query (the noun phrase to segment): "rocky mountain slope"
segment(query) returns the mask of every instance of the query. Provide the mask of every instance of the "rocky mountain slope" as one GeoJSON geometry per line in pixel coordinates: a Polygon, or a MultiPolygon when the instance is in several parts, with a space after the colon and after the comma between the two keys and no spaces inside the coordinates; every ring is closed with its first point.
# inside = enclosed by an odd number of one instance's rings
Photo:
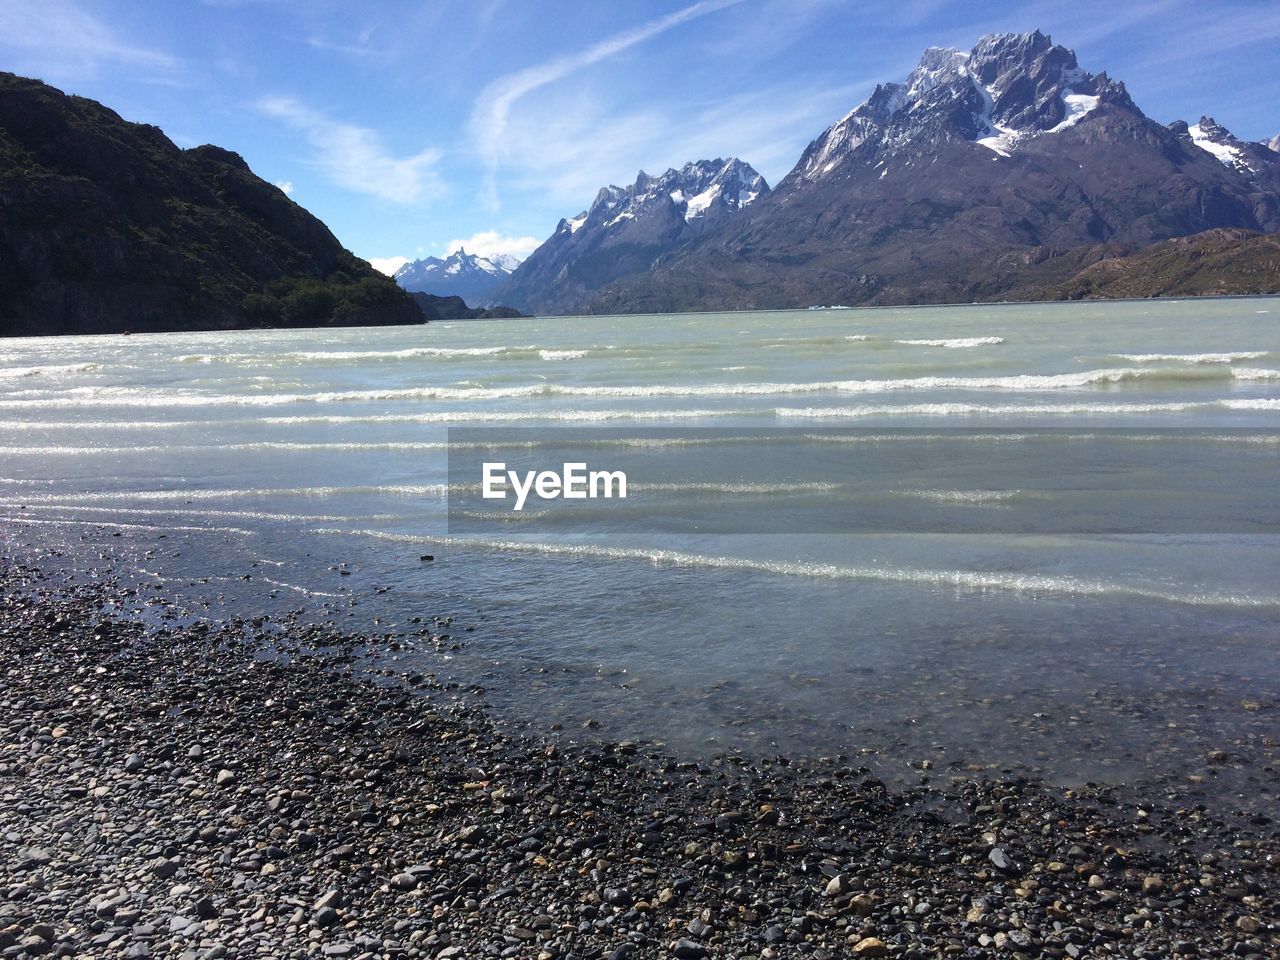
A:
{"type": "Polygon", "coordinates": [[[405,264],[393,274],[396,281],[406,291],[427,293],[437,296],[457,296],[477,305],[486,306],[494,302],[493,294],[511,274],[514,264],[506,258],[487,258],[468,253],[462,248],[445,258],[429,257],[405,264]]]}
{"type": "Polygon", "coordinates": [[[1162,241],[1127,256],[1102,247],[1082,252],[1081,261],[1091,261],[1069,277],[1038,282],[1033,280],[1011,292],[1011,298],[1036,300],[1220,295],[1225,294],[1265,294],[1280,291],[1280,235],[1236,229],[1216,229],[1193,235],[1162,241]]]}
{"type": "Polygon", "coordinates": [[[255,176],[239,155],[212,145],[180,150],[156,127],[127,122],[98,102],[68,95],[37,81],[0,72],[0,335],[223,329],[250,327],[421,323],[424,317],[408,295],[342,247],[325,225],[270,184],[255,176]]]}
{"type": "Polygon", "coordinates": [[[564,251],[540,276],[525,270],[526,300],[533,306],[595,313],[799,307],[821,303],[914,303],[1004,299],[1051,275],[1064,281],[1085,265],[1084,253],[1105,245],[1113,256],[1135,252],[1160,241],[1223,227],[1269,233],[1280,230],[1280,155],[1263,144],[1245,143],[1209,118],[1166,126],[1145,116],[1120,82],[1082,69],[1073,52],[1035,32],[984,36],[970,52],[930,48],[904,83],[879,84],[871,96],[812,142],[787,177],[743,211],[659,257],[627,262],[615,257],[612,277],[596,272],[589,253],[572,259],[573,221],[564,221],[544,247],[564,251]],[[597,283],[574,286],[565,279],[586,273],[597,283]]]}
{"type": "Polygon", "coordinates": [[[561,220],[552,236],[524,261],[494,296],[502,302],[540,313],[575,313],[594,300],[600,288],[620,278],[643,273],[697,237],[714,232],[770,192],[766,181],[748,164],[735,158],[696,161],[654,177],[641,170],[634,184],[627,187],[608,186],[601,189],[590,207],[575,217],[561,220]]]}

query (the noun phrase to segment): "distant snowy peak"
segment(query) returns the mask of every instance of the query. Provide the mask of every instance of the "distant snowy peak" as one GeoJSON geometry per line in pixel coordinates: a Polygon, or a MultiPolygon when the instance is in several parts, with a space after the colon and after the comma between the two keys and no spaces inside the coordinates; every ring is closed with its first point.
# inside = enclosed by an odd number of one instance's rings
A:
{"type": "Polygon", "coordinates": [[[488,258],[468,253],[461,248],[446,258],[430,257],[407,263],[394,273],[394,278],[403,289],[414,292],[424,292],[436,295],[461,295],[469,304],[486,303],[488,295],[512,273],[518,261],[507,255],[488,258]]]}
{"type": "Polygon", "coordinates": [[[1029,139],[1065,131],[1093,113],[1103,101],[1120,102],[1136,111],[1121,83],[1080,70],[1074,53],[1038,31],[1026,34],[995,34],[982,38],[969,53],[936,47],[928,49],[904,83],[879,84],[869,98],[817,138],[805,152],[792,175],[811,181],[836,172],[850,157],[878,165],[898,156],[927,153],[942,140],[969,140],[1003,156],[1009,156],[1029,139]]]}
{"type": "Polygon", "coordinates": [[[574,218],[560,220],[555,235],[573,235],[585,226],[595,229],[607,229],[654,212],[664,212],[673,206],[687,224],[714,214],[732,213],[745,208],[770,190],[764,178],[748,164],[736,158],[694,161],[656,176],[640,171],[635,182],[627,187],[605,186],[598,192],[591,206],[574,218]]]}
{"type": "Polygon", "coordinates": [[[1268,148],[1275,153],[1280,154],[1280,133],[1279,133],[1264,144],[1268,147],[1268,148]]]}
{"type": "Polygon", "coordinates": [[[1259,174],[1270,164],[1274,164],[1275,158],[1268,155],[1272,148],[1268,145],[1251,143],[1238,139],[1225,127],[1210,117],[1202,116],[1198,123],[1189,125],[1181,120],[1169,125],[1172,131],[1213,156],[1226,166],[1247,176],[1259,174]]]}
{"type": "Polygon", "coordinates": [[[408,263],[395,272],[394,277],[404,288],[414,290],[422,288],[408,284],[428,283],[442,277],[463,278],[480,274],[500,279],[510,274],[519,261],[509,255],[487,258],[468,253],[462,248],[446,258],[429,257],[408,263]]]}

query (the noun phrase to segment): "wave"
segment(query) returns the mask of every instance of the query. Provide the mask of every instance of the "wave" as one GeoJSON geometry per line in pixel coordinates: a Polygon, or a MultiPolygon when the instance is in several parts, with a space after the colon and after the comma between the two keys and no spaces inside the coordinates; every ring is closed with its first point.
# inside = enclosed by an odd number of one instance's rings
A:
{"type": "Polygon", "coordinates": [[[725,483],[703,482],[659,482],[655,483],[633,483],[628,486],[628,492],[708,493],[738,495],[757,495],[829,492],[843,488],[842,484],[831,482],[779,482],[769,483],[731,482],[725,483]]]}
{"type": "Polygon", "coordinates": [[[163,525],[109,521],[105,519],[41,518],[11,515],[2,519],[7,523],[34,525],[77,526],[92,526],[165,532],[187,532],[228,533],[246,536],[257,536],[257,531],[244,528],[219,526],[178,525],[168,524],[163,525]]]}
{"type": "Polygon", "coordinates": [[[808,393],[840,393],[859,394],[922,390],[986,390],[1016,392],[1037,392],[1144,381],[1169,382],[1263,381],[1280,380],[1280,370],[1207,366],[1200,369],[1130,368],[1104,369],[1055,374],[1025,374],[991,377],[954,377],[932,376],[913,378],[795,382],[680,384],[636,384],[612,386],[579,386],[547,383],[512,387],[421,387],[300,394],[216,394],[176,391],[141,393],[135,389],[116,387],[79,388],[39,399],[2,399],[0,408],[100,406],[132,407],[177,406],[273,406],[303,403],[329,403],[426,400],[487,400],[544,397],[616,397],[763,396],[808,393]]]}
{"type": "MultiPolygon", "coordinates": [[[[191,501],[283,497],[323,497],[366,494],[389,494],[399,496],[425,496],[442,497],[448,495],[448,484],[425,484],[421,485],[361,485],[345,487],[240,488],[218,489],[176,489],[79,492],[74,493],[76,503],[88,502],[169,501],[191,501]]],[[[49,493],[30,498],[24,498],[23,502],[45,502],[68,497],[67,493],[49,493]]]]}
{"type": "Polygon", "coordinates": [[[1280,398],[1244,398],[1242,399],[1223,399],[1217,402],[1228,409],[1235,410],[1280,410],[1280,398]]]}
{"type": "Polygon", "coordinates": [[[1230,363],[1242,360],[1259,359],[1268,356],[1269,351],[1240,351],[1234,352],[1187,354],[1170,354],[1164,353],[1142,354],[1112,354],[1115,358],[1129,362],[1140,363],[1167,362],[1177,362],[1191,364],[1217,364],[1230,363]]]}
{"type": "Polygon", "coordinates": [[[254,366],[275,365],[282,361],[332,361],[339,362],[373,360],[391,360],[421,358],[475,357],[498,355],[508,351],[534,349],[497,346],[465,348],[419,347],[387,351],[299,351],[271,354],[190,354],[175,356],[174,362],[208,364],[213,362],[250,364],[254,366]]]}
{"type": "Polygon", "coordinates": [[[1004,337],[994,336],[987,336],[983,337],[954,338],[946,339],[908,339],[894,340],[897,344],[947,348],[951,349],[970,348],[980,346],[1001,344],[1005,342],[1004,337]]]}
{"type": "Polygon", "coordinates": [[[57,375],[66,373],[95,372],[102,369],[101,364],[90,362],[85,363],[44,365],[21,367],[0,368],[0,378],[20,378],[49,375],[57,375]]]}
{"type": "Polygon", "coordinates": [[[83,498],[77,495],[74,502],[66,502],[65,497],[44,499],[34,503],[28,500],[0,504],[10,508],[21,505],[30,510],[62,510],[77,513],[102,513],[114,516],[119,515],[147,517],[152,516],[185,516],[203,518],[258,520],[287,523],[395,521],[403,518],[387,514],[358,516],[346,515],[321,515],[243,510],[189,509],[175,507],[155,508],[85,506],[80,502],[83,498]]]}
{"type": "Polygon", "coordinates": [[[358,536],[406,544],[426,544],[515,553],[642,562],[659,565],[717,569],[819,579],[885,582],[972,590],[977,592],[994,590],[1017,593],[1054,593],[1096,597],[1130,596],[1196,606],[1280,607],[1280,597],[1256,597],[1212,592],[1166,591],[1139,585],[1061,575],[1043,575],[993,571],[943,570],[887,566],[852,566],[806,561],[777,561],[641,547],[614,547],[594,544],[521,541],[399,534],[367,529],[315,528],[309,532],[321,535],[358,536]]]}
{"type": "Polygon", "coordinates": [[[261,441],[241,443],[229,443],[217,442],[208,444],[180,445],[163,444],[126,446],[73,446],[53,445],[31,446],[0,446],[0,455],[27,455],[36,454],[45,456],[72,455],[76,456],[165,453],[219,452],[230,451],[343,452],[406,451],[448,450],[452,445],[446,442],[389,441],[385,442],[320,442],[261,441]]]}
{"type": "MultiPolygon", "coordinates": [[[[213,420],[119,421],[82,420],[72,421],[0,420],[0,430],[22,431],[69,430],[187,430],[210,427],[387,424],[417,424],[447,426],[452,424],[489,423],[525,426],[532,422],[575,423],[604,423],[618,421],[671,421],[736,418],[833,419],[903,416],[943,417],[960,416],[1009,416],[1132,415],[1199,412],[1221,409],[1235,411],[1280,411],[1280,398],[1219,398],[1214,400],[1146,403],[1102,402],[993,404],[976,402],[948,402],[854,406],[774,407],[727,409],[694,408],[512,411],[444,411],[418,414],[310,415],[213,420]]],[[[228,445],[232,448],[256,449],[313,447],[317,445],[265,441],[228,445]]],[[[144,445],[126,448],[140,453],[184,449],[170,445],[144,445]]],[[[38,452],[42,447],[0,447],[6,452],[38,452]]],[[[110,449],[79,447],[75,450],[110,449]]],[[[424,444],[425,450],[439,445],[424,444]]]]}
{"type": "Polygon", "coordinates": [[[539,357],[544,360],[565,360],[580,359],[587,356],[588,351],[584,350],[576,350],[570,349],[562,350],[540,349],[538,352],[539,357]]]}
{"type": "MultiPolygon", "coordinates": [[[[932,416],[939,417],[973,415],[978,416],[1091,415],[1178,413],[1211,408],[1215,401],[1203,402],[1133,403],[1001,404],[962,403],[958,402],[848,407],[778,407],[775,414],[782,418],[815,419],[837,419],[879,416],[932,416]]],[[[1216,401],[1224,404],[1230,401],[1216,401]]]]}
{"type": "Polygon", "coordinates": [[[943,503],[980,504],[1005,502],[1016,498],[1021,495],[1021,490],[897,490],[898,495],[943,503]]]}

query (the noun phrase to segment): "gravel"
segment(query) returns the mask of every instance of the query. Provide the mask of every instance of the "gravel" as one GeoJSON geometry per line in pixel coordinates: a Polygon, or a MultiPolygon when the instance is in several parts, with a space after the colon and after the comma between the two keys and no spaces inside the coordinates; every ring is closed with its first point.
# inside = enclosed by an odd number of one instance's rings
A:
{"type": "Polygon", "coordinates": [[[0,957],[559,958],[1110,957],[1273,957],[1279,954],[1277,834],[1267,817],[1245,825],[1101,785],[1062,790],[1015,778],[954,777],[895,791],[849,759],[724,757],[695,765],[638,744],[521,738],[499,731],[481,708],[422,676],[403,678],[362,670],[356,652],[364,640],[305,623],[205,622],[184,610],[181,627],[150,627],[111,616],[111,580],[75,588],[52,583],[30,568],[5,564],[0,632],[0,957]]]}

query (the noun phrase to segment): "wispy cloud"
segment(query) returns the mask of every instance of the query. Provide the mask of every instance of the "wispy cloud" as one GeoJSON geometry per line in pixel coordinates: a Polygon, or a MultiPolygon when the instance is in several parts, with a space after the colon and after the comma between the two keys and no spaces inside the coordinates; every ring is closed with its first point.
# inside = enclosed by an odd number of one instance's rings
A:
{"type": "Polygon", "coordinates": [[[376,58],[381,59],[391,56],[388,50],[374,46],[372,42],[373,29],[367,29],[354,38],[355,42],[342,43],[333,41],[317,35],[310,36],[304,41],[308,46],[318,51],[337,53],[344,56],[362,59],[376,58]]]}
{"type": "Polygon", "coordinates": [[[279,120],[303,134],[315,152],[312,162],[332,182],[349,190],[374,196],[401,205],[413,204],[437,195],[442,191],[442,184],[436,168],[442,154],[436,149],[428,149],[408,157],[396,157],[389,154],[374,131],[333,119],[290,98],[273,97],[258,101],[256,107],[262,114],[279,120]]]}
{"type": "Polygon", "coordinates": [[[71,0],[50,0],[37,4],[24,0],[0,0],[0,48],[11,51],[11,65],[58,81],[77,80],[96,75],[103,66],[127,66],[146,71],[148,79],[171,81],[181,62],[168,54],[129,43],[98,18],[71,0]]]}
{"type": "Polygon", "coordinates": [[[876,79],[826,75],[791,81],[765,89],[745,91],[706,99],[696,104],[681,100],[652,100],[629,110],[620,110],[615,102],[597,99],[598,91],[582,90],[552,106],[541,106],[513,120],[506,138],[512,157],[518,159],[505,175],[508,188],[519,193],[534,193],[560,207],[558,215],[571,216],[590,204],[598,189],[608,183],[630,183],[640,168],[655,174],[693,160],[735,156],[750,163],[773,184],[788,172],[810,140],[869,94],[876,79]]]}
{"type": "Polygon", "coordinates": [[[464,248],[471,254],[486,258],[509,256],[519,260],[526,259],[541,242],[538,238],[530,236],[516,236],[506,235],[494,230],[477,232],[468,238],[451,240],[446,246],[446,256],[464,248]]]}
{"type": "Polygon", "coordinates": [[[692,5],[632,29],[618,33],[583,50],[500,77],[486,86],[479,96],[471,119],[471,131],[488,171],[485,192],[491,205],[497,205],[495,175],[503,153],[502,145],[513,105],[522,97],[584,68],[608,59],[630,48],[691,20],[742,2],[742,0],[702,0],[692,5]]]}

